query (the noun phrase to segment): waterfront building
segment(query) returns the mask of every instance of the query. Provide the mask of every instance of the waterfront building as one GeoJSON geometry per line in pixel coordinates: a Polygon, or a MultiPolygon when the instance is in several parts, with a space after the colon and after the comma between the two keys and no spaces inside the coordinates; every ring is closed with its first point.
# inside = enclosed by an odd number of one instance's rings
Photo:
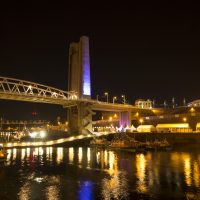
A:
{"type": "Polygon", "coordinates": [[[139,99],[135,101],[135,106],[139,108],[146,109],[151,109],[152,107],[152,101],[149,99],[145,100],[143,99],[139,99]]]}
{"type": "Polygon", "coordinates": [[[171,124],[159,124],[156,126],[157,132],[162,132],[160,133],[165,132],[163,133],[172,132],[180,132],[178,133],[185,132],[192,132],[192,130],[189,125],[188,123],[175,123],[171,124]]]}
{"type": "Polygon", "coordinates": [[[199,121],[196,125],[196,132],[200,132],[200,123],[199,121]]]}
{"type": "Polygon", "coordinates": [[[152,132],[156,132],[156,128],[152,125],[140,125],[137,127],[137,131],[140,132],[150,132],[148,133],[152,132]]]}
{"type": "Polygon", "coordinates": [[[200,99],[196,100],[195,100],[189,103],[188,104],[189,107],[200,107],[200,99]]]}

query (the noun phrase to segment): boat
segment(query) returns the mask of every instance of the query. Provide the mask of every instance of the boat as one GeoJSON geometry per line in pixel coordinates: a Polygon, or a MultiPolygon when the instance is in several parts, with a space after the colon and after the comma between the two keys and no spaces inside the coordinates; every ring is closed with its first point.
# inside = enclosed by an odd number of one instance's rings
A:
{"type": "Polygon", "coordinates": [[[145,149],[148,150],[171,150],[172,148],[172,147],[166,139],[160,141],[159,140],[155,140],[154,142],[147,141],[145,144],[145,149]]]}
{"type": "Polygon", "coordinates": [[[0,162],[2,162],[6,160],[7,155],[5,151],[1,145],[0,148],[0,162]]]}
{"type": "Polygon", "coordinates": [[[109,148],[115,150],[130,152],[132,153],[133,152],[145,152],[145,148],[144,148],[145,146],[144,145],[145,143],[138,141],[130,137],[125,133],[116,133],[113,139],[108,147],[109,148]]]}
{"type": "Polygon", "coordinates": [[[110,144],[109,141],[108,142],[105,138],[99,139],[101,138],[94,138],[94,139],[90,141],[90,146],[104,147],[109,145],[110,144]]]}

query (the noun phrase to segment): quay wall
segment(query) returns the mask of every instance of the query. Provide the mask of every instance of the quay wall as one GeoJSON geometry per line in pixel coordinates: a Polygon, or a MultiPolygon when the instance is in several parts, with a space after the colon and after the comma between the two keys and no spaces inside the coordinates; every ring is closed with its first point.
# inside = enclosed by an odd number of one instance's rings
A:
{"type": "Polygon", "coordinates": [[[147,141],[154,141],[156,139],[160,140],[165,139],[170,143],[173,144],[182,144],[193,143],[200,144],[200,133],[127,133],[127,135],[131,137],[136,139],[136,140],[144,142],[147,141]]]}

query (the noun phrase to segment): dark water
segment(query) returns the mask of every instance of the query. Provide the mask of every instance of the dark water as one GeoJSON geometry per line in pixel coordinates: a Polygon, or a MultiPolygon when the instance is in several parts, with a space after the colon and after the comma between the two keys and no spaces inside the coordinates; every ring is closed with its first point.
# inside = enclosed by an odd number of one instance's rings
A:
{"type": "Polygon", "coordinates": [[[68,200],[79,199],[83,200],[92,199],[178,199],[186,199],[186,195],[192,199],[196,198],[200,192],[200,153],[199,146],[184,147],[168,152],[149,152],[144,154],[126,153],[84,147],[68,148],[53,148],[51,147],[43,148],[8,149],[8,154],[7,161],[4,165],[0,167],[0,200],[4,199],[37,200],[41,200],[45,199],[52,200],[64,199],[68,200]]]}

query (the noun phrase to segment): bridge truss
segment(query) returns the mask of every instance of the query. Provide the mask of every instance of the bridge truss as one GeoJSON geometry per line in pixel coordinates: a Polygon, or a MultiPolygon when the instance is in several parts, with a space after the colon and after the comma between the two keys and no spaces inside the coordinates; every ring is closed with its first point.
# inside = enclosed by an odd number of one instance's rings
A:
{"type": "Polygon", "coordinates": [[[57,89],[53,87],[47,86],[40,84],[23,80],[16,79],[4,77],[0,77],[0,99],[15,100],[22,101],[26,101],[42,103],[47,103],[63,105],[67,102],[73,101],[77,99],[77,96],[75,92],[71,91],[72,92],[67,92],[57,89]]]}

